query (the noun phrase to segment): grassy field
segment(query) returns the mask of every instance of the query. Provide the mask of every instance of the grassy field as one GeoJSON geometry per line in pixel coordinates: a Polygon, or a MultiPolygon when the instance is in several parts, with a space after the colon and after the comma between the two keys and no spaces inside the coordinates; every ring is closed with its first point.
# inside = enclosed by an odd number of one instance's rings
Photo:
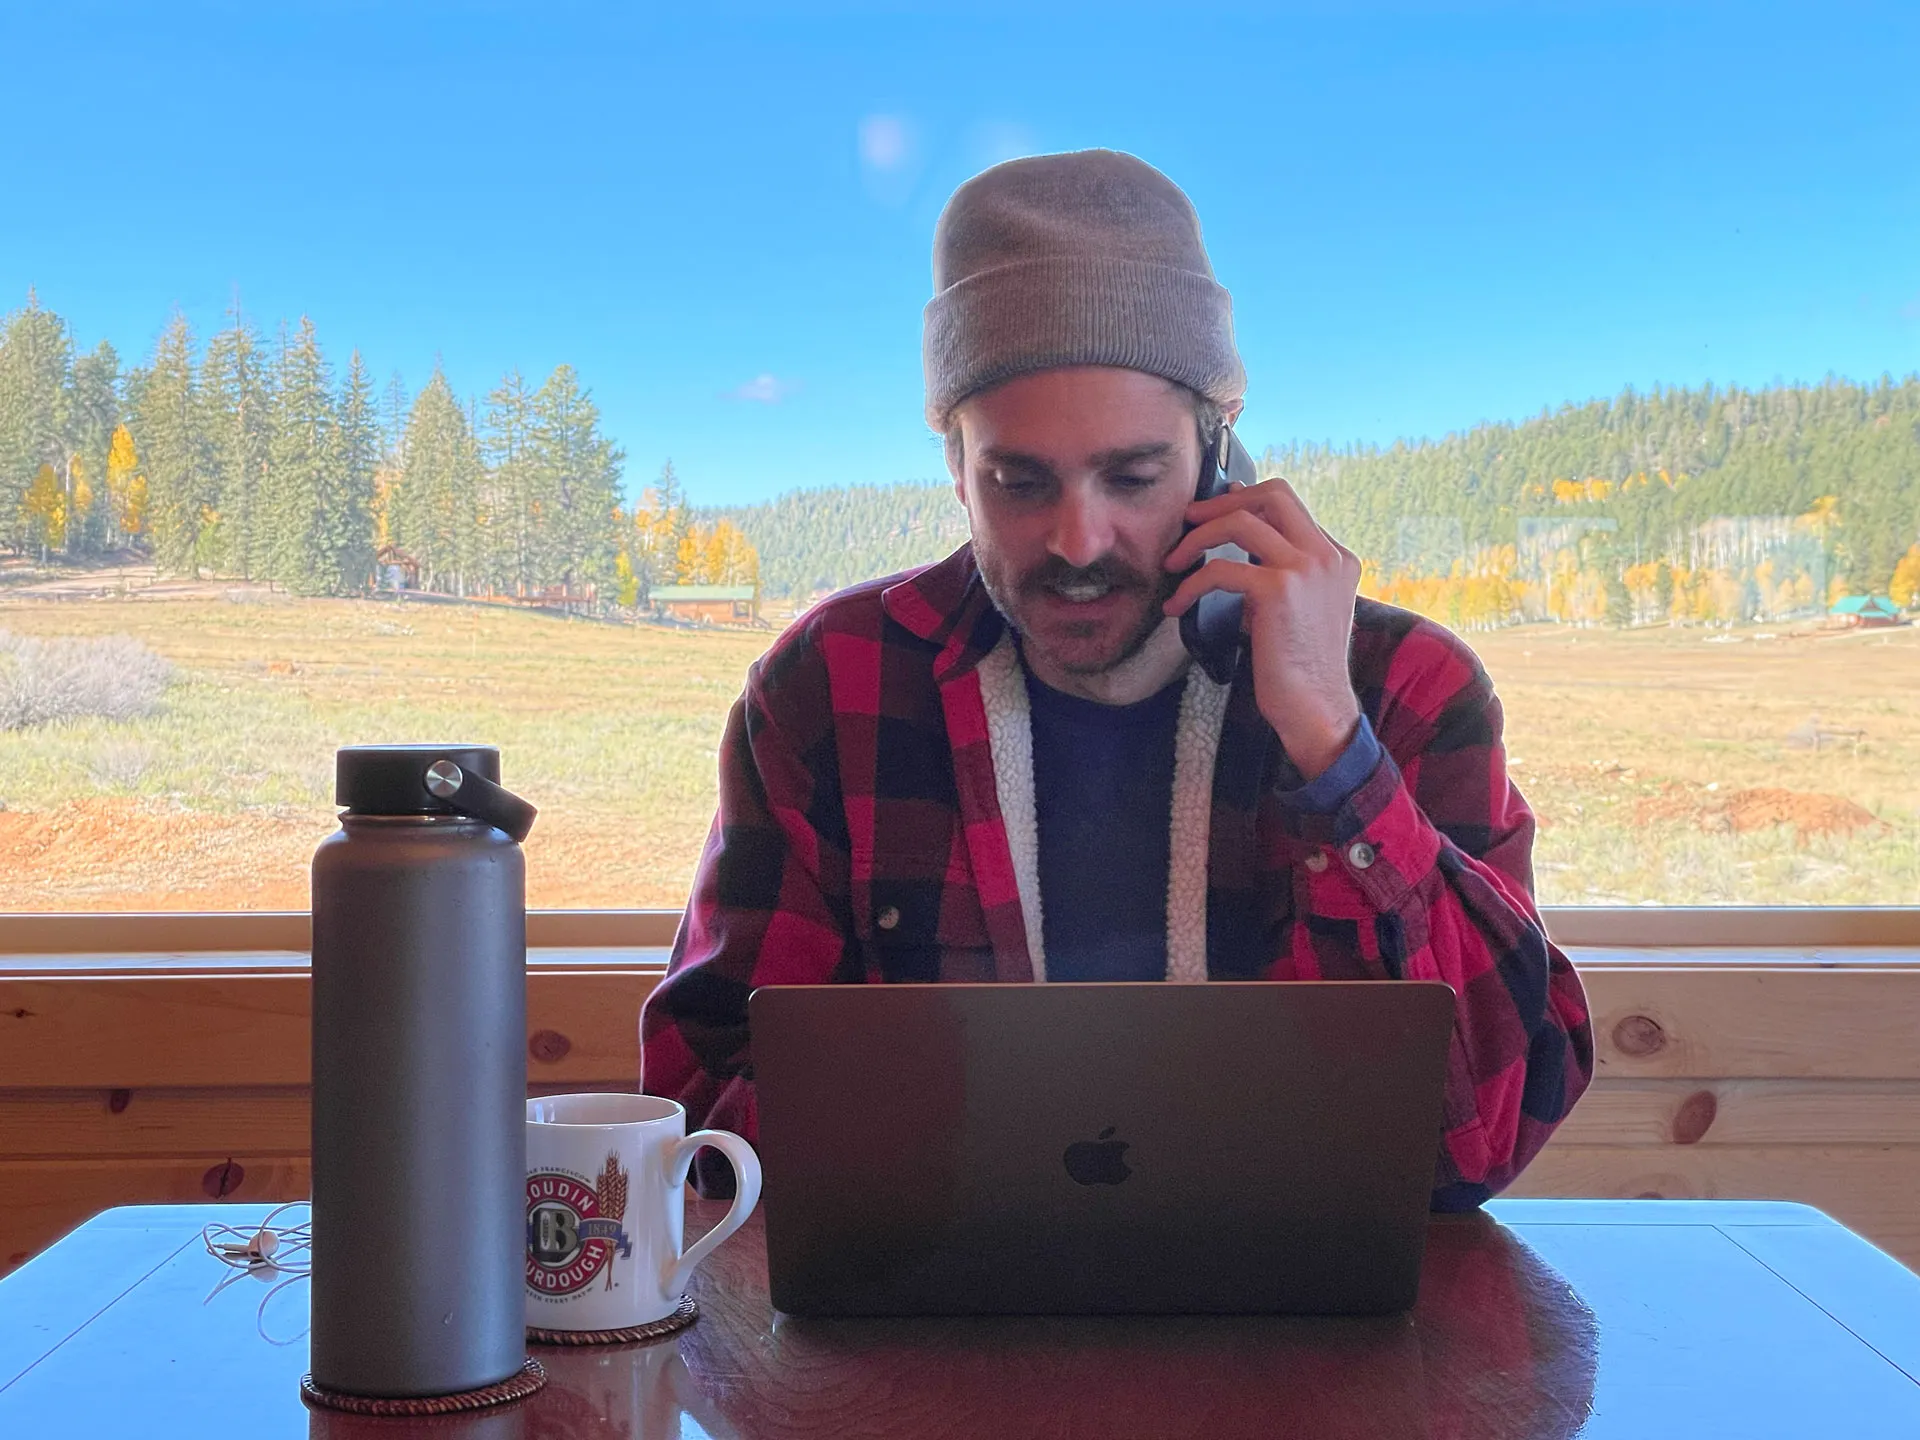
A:
{"type": "MultiPolygon", "coordinates": [[[[311,849],[332,827],[331,754],[342,743],[422,739],[479,741],[502,747],[506,781],[543,808],[528,848],[531,904],[542,907],[679,906],[712,811],[715,749],[726,710],[770,633],[620,627],[503,610],[366,601],[306,601],[208,586],[163,597],[0,600],[0,629],[38,637],[130,634],[174,661],[177,674],[157,714],[125,724],[90,721],[0,734],[0,910],[303,908],[311,849]]],[[[1532,628],[1477,639],[1507,705],[1513,771],[1544,821],[1536,857],[1542,901],[1552,903],[1920,903],[1920,631],[1905,629],[1837,638],[1666,630],[1623,633],[1532,628]],[[1859,732],[1803,749],[1793,739],[1816,715],[1822,732],[1859,732]]]]}

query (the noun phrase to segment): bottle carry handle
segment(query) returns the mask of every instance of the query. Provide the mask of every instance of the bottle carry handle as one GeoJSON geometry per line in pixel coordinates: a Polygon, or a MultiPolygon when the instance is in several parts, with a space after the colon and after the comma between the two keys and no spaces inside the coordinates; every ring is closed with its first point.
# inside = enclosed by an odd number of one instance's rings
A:
{"type": "Polygon", "coordinates": [[[452,811],[491,824],[517,842],[525,841],[538,812],[532,804],[485,777],[464,769],[450,760],[442,759],[429,766],[423,777],[423,785],[428,793],[452,811]]]}

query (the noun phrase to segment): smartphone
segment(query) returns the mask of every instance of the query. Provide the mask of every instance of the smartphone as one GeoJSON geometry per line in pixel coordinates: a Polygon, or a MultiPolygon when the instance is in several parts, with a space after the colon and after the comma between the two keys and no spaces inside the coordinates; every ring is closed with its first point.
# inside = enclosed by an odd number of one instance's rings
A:
{"type": "MultiPolygon", "coordinates": [[[[1215,683],[1225,685],[1231,681],[1246,643],[1242,628],[1243,596],[1216,591],[1205,594],[1180,617],[1179,630],[1183,645],[1215,683]]],[[[1194,499],[1208,500],[1226,492],[1234,482],[1249,486],[1259,482],[1256,464],[1230,425],[1222,425],[1214,444],[1204,452],[1194,499]]],[[[1200,565],[1217,558],[1247,560],[1249,555],[1238,545],[1226,544],[1205,551],[1200,565]]]]}

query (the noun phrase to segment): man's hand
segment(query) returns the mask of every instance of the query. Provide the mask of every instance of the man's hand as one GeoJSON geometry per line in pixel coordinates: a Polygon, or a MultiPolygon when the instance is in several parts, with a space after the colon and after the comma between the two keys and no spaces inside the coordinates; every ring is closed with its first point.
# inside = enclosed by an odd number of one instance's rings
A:
{"type": "Polygon", "coordinates": [[[1206,549],[1233,542],[1253,557],[1245,562],[1216,557],[1184,580],[1165,604],[1165,613],[1177,617],[1208,591],[1231,591],[1245,596],[1243,623],[1249,637],[1258,707],[1305,778],[1311,781],[1331,765],[1351,741],[1361,712],[1349,677],[1348,656],[1360,568],[1358,559],[1317,524],[1290,484],[1277,478],[1190,505],[1185,516],[1194,527],[1166,557],[1165,568],[1178,573],[1194,565],[1206,549]]]}

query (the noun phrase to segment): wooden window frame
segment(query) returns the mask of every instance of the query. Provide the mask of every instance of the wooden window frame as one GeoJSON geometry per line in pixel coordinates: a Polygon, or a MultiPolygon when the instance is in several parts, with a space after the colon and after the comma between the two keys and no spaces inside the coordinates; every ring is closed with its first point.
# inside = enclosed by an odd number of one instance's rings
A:
{"type": "MultiPolygon", "coordinates": [[[[1780,907],[1548,907],[1543,911],[1550,935],[1563,947],[1604,950],[1764,951],[1849,949],[1920,950],[1920,907],[1780,907]]],[[[0,969],[10,956],[98,956],[102,958],[234,953],[303,954],[309,949],[310,917],[306,912],[101,912],[0,915],[0,969]]],[[[670,945],[680,916],[677,910],[533,910],[528,917],[529,946],[537,950],[656,950],[670,945]]]]}

